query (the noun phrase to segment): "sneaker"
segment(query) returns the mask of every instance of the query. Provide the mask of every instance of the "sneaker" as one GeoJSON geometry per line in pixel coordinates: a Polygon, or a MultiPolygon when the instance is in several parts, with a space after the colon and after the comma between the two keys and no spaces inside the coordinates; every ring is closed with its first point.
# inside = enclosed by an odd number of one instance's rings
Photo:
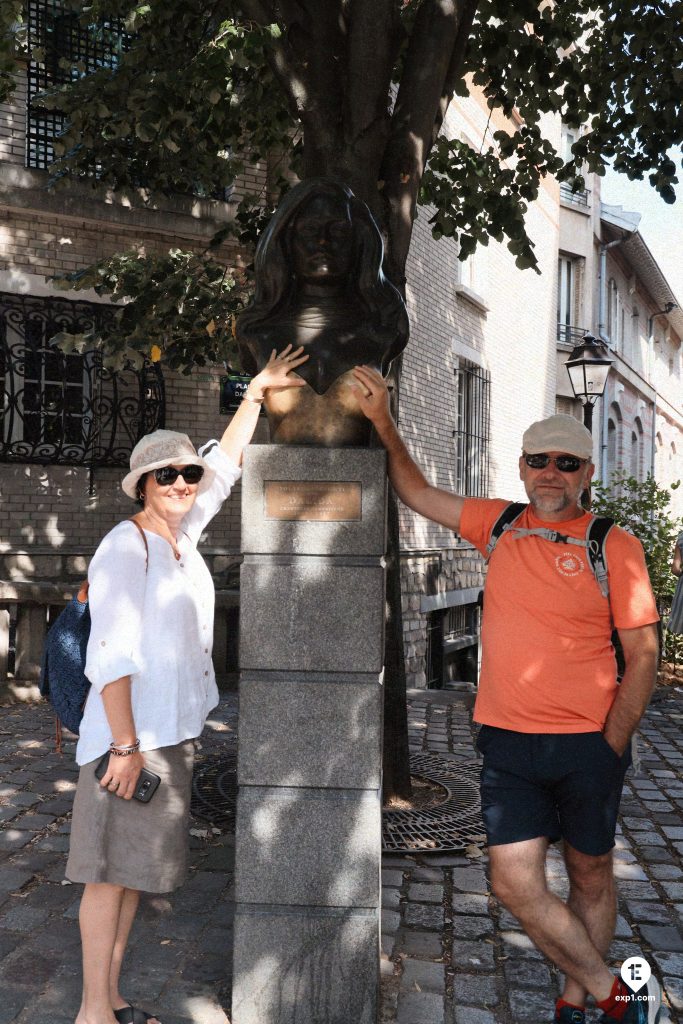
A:
{"type": "Polygon", "coordinates": [[[620,1022],[603,1012],[598,1024],[658,1024],[661,1016],[661,989],[655,977],[651,976],[647,983],[636,993],[632,993],[626,1012],[620,1022]]]}
{"type": "Polygon", "coordinates": [[[564,1006],[558,1011],[556,1008],[554,1020],[554,1024],[585,1024],[586,1018],[584,1010],[574,1007],[564,1006]]]}

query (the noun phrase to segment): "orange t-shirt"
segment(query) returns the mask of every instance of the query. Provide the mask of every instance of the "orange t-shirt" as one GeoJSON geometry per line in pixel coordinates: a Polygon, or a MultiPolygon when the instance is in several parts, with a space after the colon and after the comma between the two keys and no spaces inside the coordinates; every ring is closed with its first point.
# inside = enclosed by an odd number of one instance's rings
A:
{"type": "MultiPolygon", "coordinates": [[[[602,596],[584,548],[531,536],[517,538],[513,532],[501,535],[490,561],[485,592],[482,634],[482,664],[474,717],[477,722],[520,732],[549,733],[601,731],[617,690],[615,657],[611,639],[612,627],[629,629],[655,622],[659,619],[640,542],[621,528],[614,527],[607,537],[605,548],[610,587],[609,601],[602,596]]],[[[460,534],[485,554],[493,525],[508,501],[466,498],[461,517],[460,534]]],[[[515,525],[524,529],[547,527],[583,541],[590,518],[588,512],[562,523],[549,523],[538,519],[528,506],[515,525]]]]}

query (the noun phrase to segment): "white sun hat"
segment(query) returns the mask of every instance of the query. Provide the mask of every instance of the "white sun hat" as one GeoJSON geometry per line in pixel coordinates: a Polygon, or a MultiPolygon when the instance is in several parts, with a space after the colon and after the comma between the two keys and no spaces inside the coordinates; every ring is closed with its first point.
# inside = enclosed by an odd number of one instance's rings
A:
{"type": "Polygon", "coordinates": [[[163,429],[159,429],[142,437],[133,450],[130,457],[130,472],[122,479],[122,489],[130,497],[134,499],[138,498],[137,489],[138,481],[144,474],[166,466],[176,466],[199,465],[203,467],[204,474],[196,489],[198,493],[205,491],[211,484],[216,474],[207,461],[198,455],[189,437],[183,433],[163,429]]]}

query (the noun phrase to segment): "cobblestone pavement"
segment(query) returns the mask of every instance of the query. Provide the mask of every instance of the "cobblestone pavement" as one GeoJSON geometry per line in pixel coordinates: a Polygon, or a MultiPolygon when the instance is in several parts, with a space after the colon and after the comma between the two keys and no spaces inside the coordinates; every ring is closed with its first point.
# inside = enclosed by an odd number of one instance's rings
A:
{"type": "MultiPolygon", "coordinates": [[[[382,1021],[400,1024],[519,1024],[550,1021],[559,979],[557,971],[535,949],[514,920],[489,894],[486,856],[442,855],[392,856],[383,859],[382,1021]]],[[[46,706],[0,706],[0,1024],[73,1024],[81,991],[77,914],[81,888],[62,881],[76,773],[70,744],[64,757],[54,752],[52,715],[46,706]]],[[[641,730],[641,768],[628,774],[616,853],[620,915],[610,963],[615,968],[625,957],[641,952],[665,986],[666,1020],[683,1023],[683,871],[683,692],[676,691],[652,705],[641,730]]],[[[191,877],[186,886],[172,896],[146,897],[134,929],[125,973],[127,998],[159,1013],[165,1024],[228,1024],[233,836],[202,822],[193,822],[191,877]]],[[[469,714],[460,694],[413,691],[410,696],[411,747],[469,761],[475,756],[469,714]]],[[[227,698],[212,716],[203,740],[203,754],[216,753],[227,738],[234,739],[237,714],[235,698],[227,698]]],[[[550,853],[549,878],[553,890],[565,896],[567,884],[559,852],[550,853]]]]}

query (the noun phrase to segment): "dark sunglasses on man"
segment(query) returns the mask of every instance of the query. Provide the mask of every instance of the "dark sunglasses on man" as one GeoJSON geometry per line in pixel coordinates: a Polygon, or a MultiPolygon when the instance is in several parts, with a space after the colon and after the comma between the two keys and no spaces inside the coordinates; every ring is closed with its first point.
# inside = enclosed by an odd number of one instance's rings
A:
{"type": "Polygon", "coordinates": [[[571,474],[576,472],[590,460],[583,459],[570,455],[561,455],[554,458],[546,453],[526,454],[525,452],[524,459],[526,463],[530,468],[538,470],[545,469],[552,461],[559,472],[571,474]]]}
{"type": "Polygon", "coordinates": [[[154,476],[157,484],[161,486],[171,485],[175,483],[178,477],[182,476],[186,484],[198,484],[204,475],[204,466],[192,464],[183,467],[177,468],[173,466],[165,466],[154,470],[154,476]]]}

